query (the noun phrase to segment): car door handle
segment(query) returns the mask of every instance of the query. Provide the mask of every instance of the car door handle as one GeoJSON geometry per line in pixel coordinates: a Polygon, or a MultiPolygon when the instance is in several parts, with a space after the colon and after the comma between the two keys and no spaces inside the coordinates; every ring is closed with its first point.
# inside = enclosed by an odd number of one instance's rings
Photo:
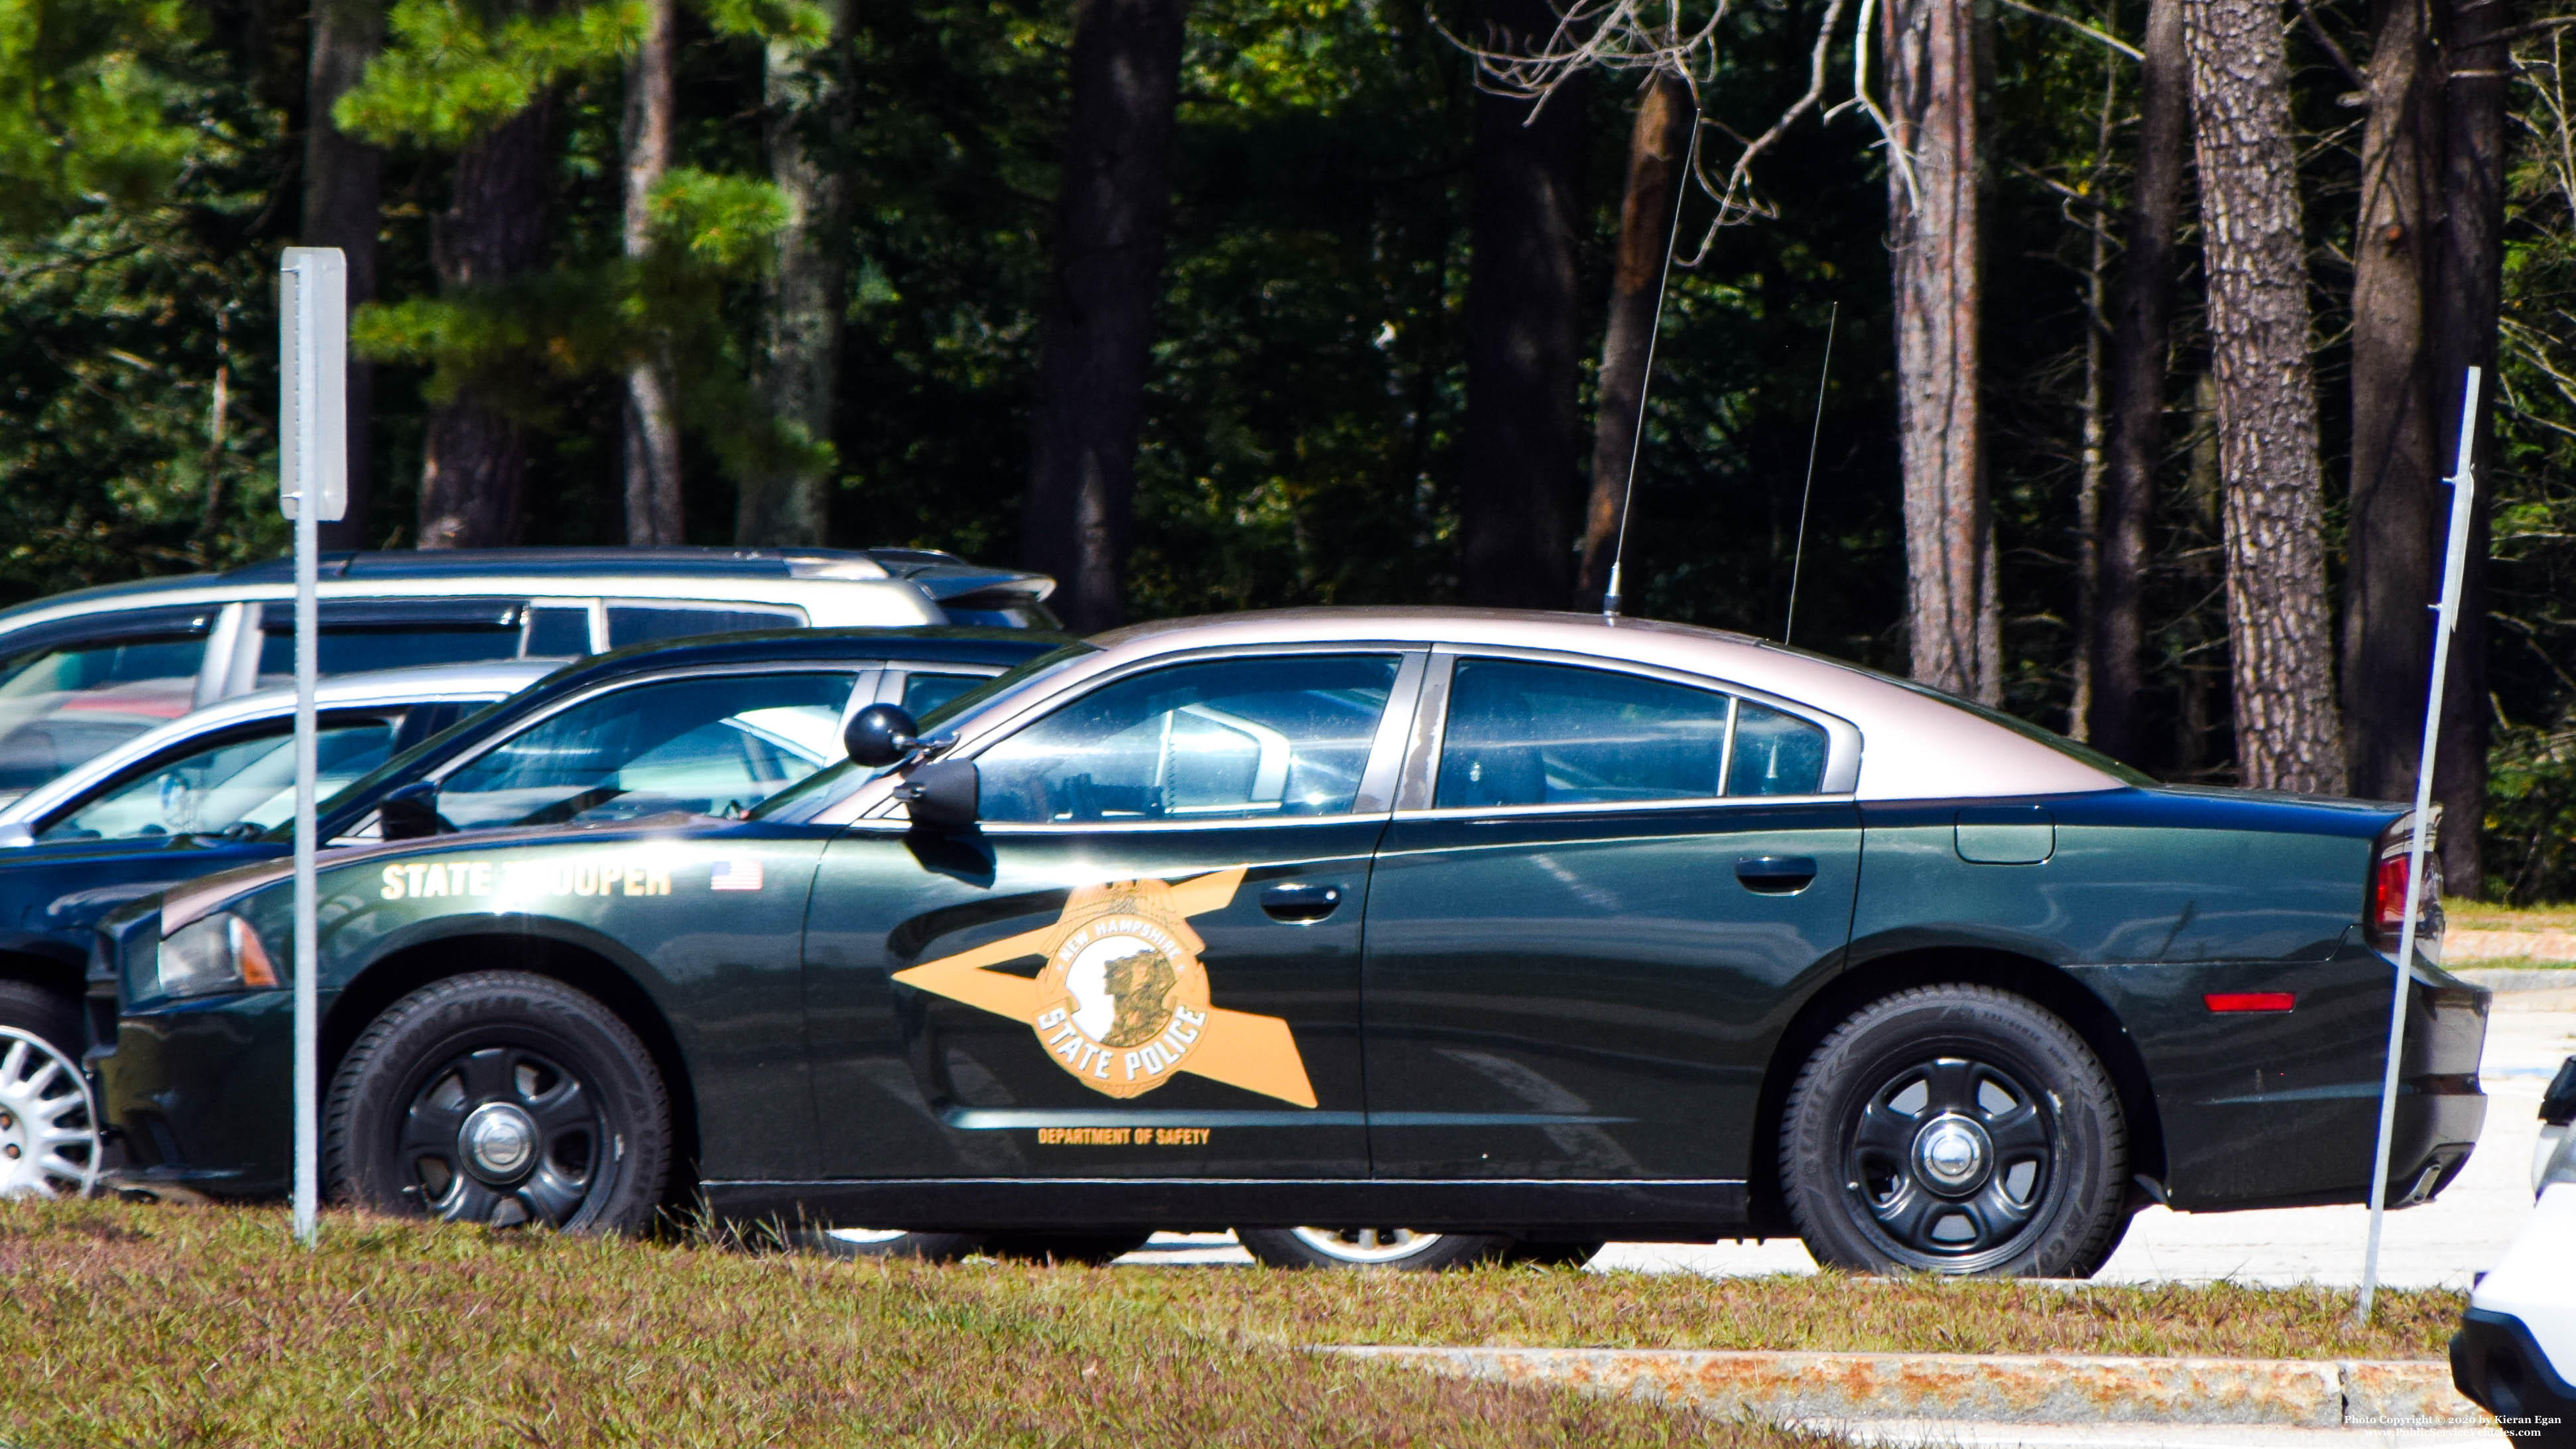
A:
{"type": "Polygon", "coordinates": [[[1818,872],[1816,861],[1809,857],[1765,856],[1739,858],[1734,867],[1737,878],[1748,890],[1766,894],[1793,894],[1812,883],[1818,872]]]}
{"type": "Polygon", "coordinates": [[[1261,896],[1261,908],[1275,920],[1292,924],[1309,924],[1323,920],[1337,909],[1343,895],[1337,886],[1293,883],[1269,887],[1261,896]]]}

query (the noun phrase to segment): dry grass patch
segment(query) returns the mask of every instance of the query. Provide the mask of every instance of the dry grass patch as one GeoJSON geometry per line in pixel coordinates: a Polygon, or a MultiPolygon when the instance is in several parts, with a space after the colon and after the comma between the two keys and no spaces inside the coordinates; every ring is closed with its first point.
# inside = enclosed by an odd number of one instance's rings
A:
{"type": "Polygon", "coordinates": [[[2285,1358],[2441,1359],[2466,1303],[2456,1291],[2382,1291],[2367,1330],[2352,1323],[2353,1294],[2319,1289],[2267,1289],[2239,1285],[2131,1287],[1936,1279],[1885,1280],[1830,1274],[1710,1280],[1624,1272],[1597,1274],[1489,1268],[1441,1275],[1287,1274],[1246,1269],[1144,1271],[1114,1280],[1121,1296],[1209,1331],[1298,1343],[1485,1345],[2285,1358]]]}
{"type": "Polygon", "coordinates": [[[1714,1445],[1791,1449],[1816,1439],[1631,1403],[1352,1364],[1201,1331],[1150,1295],[1124,1291],[1135,1270],[854,1265],[825,1259],[329,1218],[317,1253],[291,1248],[282,1212],[76,1204],[0,1204],[0,1398],[0,1440],[15,1446],[168,1446],[1013,1445],[1714,1445]]]}
{"type": "Polygon", "coordinates": [[[2515,907],[2446,896],[2442,905],[2447,924],[2452,928],[2481,930],[2576,931],[2576,904],[2558,904],[2515,907]]]}

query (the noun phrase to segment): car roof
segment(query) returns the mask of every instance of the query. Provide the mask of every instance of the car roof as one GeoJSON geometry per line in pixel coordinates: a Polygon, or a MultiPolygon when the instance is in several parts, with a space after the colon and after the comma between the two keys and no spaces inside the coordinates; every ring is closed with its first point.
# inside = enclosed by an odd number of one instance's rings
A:
{"type": "Polygon", "coordinates": [[[1072,642],[1068,636],[1033,630],[953,626],[889,628],[812,628],[719,634],[636,644],[578,661],[546,680],[548,694],[612,678],[667,670],[752,663],[856,662],[949,663],[1007,668],[1072,642]]]}
{"type": "Polygon", "coordinates": [[[1082,675],[1168,652],[1239,645],[1386,642],[1549,650],[1676,670],[1795,702],[1852,723],[1864,737],[1858,799],[1939,799],[2079,793],[2135,784],[2113,765],[2044,730],[1902,679],[1742,634],[1662,621],[1586,614],[1492,609],[1393,606],[1304,608],[1160,621],[1129,626],[1093,637],[1104,657],[1084,664],[1082,675]]]}
{"type": "MultiPolygon", "coordinates": [[[[405,583],[541,578],[608,581],[637,577],[758,580],[903,581],[943,602],[985,592],[1006,592],[1041,601],[1055,588],[1045,575],[978,564],[950,554],[922,549],[576,548],[529,547],[474,550],[392,550],[322,554],[318,574],[325,581],[405,583]]],[[[293,560],[279,557],[226,571],[130,581],[51,595],[0,610],[0,629],[10,628],[23,615],[61,612],[66,604],[96,609],[233,586],[270,586],[293,583],[293,560]]]]}

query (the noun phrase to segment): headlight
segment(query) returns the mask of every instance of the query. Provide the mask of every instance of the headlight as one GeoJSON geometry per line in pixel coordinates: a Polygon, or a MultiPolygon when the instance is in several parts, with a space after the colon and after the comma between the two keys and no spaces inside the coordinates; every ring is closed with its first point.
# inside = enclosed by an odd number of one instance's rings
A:
{"type": "Polygon", "coordinates": [[[137,983],[136,997],[176,997],[279,986],[281,978],[257,933],[236,915],[217,913],[186,925],[159,943],[152,980],[137,983]]]}

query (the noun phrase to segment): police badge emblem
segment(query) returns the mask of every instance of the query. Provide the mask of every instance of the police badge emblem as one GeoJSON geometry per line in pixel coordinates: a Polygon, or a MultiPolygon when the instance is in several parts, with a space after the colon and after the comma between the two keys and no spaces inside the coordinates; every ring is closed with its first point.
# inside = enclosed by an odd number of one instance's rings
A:
{"type": "Polygon", "coordinates": [[[1091,1090],[1122,1100],[1151,1092],[1183,1072],[1203,1076],[1305,1107],[1318,1105],[1291,1032],[1282,1019],[1213,1007],[1201,941],[1186,919],[1230,903],[1246,872],[1238,867],[1176,883],[1153,880],[1115,881],[1076,889],[1054,925],[895,973],[894,981],[1027,1023],[1057,1064],[1091,1090]],[[1047,963],[1033,980],[988,968],[1034,954],[1047,963]]]}

